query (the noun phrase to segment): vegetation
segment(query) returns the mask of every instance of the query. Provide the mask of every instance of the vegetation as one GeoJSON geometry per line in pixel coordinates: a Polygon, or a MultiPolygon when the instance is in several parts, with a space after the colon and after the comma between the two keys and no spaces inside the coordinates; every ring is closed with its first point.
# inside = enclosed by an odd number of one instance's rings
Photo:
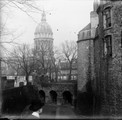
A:
{"type": "Polygon", "coordinates": [[[69,80],[71,80],[72,69],[73,63],[74,62],[77,60],[77,45],[75,41],[64,41],[66,42],[62,43],[62,56],[64,59],[65,60],[69,63],[69,80]]]}

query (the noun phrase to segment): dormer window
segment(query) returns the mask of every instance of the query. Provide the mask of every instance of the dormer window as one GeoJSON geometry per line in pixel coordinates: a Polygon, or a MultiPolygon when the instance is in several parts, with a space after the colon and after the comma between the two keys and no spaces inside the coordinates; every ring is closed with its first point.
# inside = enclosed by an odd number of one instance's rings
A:
{"type": "Polygon", "coordinates": [[[111,7],[107,7],[104,11],[104,28],[106,28],[111,27],[111,7]]]}

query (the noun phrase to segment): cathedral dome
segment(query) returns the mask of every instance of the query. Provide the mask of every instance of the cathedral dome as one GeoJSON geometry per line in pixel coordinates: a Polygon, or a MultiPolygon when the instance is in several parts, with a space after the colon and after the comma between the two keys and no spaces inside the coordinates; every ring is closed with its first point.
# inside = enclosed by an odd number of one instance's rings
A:
{"type": "Polygon", "coordinates": [[[52,30],[48,23],[46,22],[41,22],[41,24],[40,22],[36,28],[35,33],[36,34],[42,34],[40,33],[45,34],[43,33],[48,34],[52,34],[52,30]]]}
{"type": "Polygon", "coordinates": [[[44,37],[48,38],[52,38],[53,33],[51,27],[50,26],[46,21],[46,16],[44,11],[42,14],[41,24],[40,22],[36,28],[35,33],[35,37],[38,38],[46,38],[44,37]]]}

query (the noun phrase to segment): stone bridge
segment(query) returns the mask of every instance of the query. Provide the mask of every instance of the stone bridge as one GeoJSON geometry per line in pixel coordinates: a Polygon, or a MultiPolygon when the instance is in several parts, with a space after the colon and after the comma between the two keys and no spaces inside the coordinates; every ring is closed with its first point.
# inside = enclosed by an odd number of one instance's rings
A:
{"type": "Polygon", "coordinates": [[[52,102],[51,93],[52,91],[53,95],[52,93],[53,96],[55,93],[56,97],[56,101],[58,104],[62,104],[64,102],[64,98],[69,99],[70,99],[73,104],[74,102],[75,97],[76,99],[77,87],[77,83],[75,82],[76,83],[68,82],[64,83],[60,83],[56,82],[58,83],[50,83],[50,85],[45,87],[43,85],[43,87],[40,85],[38,85],[38,90],[41,91],[42,94],[42,91],[45,96],[45,102],[47,103],[52,102]]]}

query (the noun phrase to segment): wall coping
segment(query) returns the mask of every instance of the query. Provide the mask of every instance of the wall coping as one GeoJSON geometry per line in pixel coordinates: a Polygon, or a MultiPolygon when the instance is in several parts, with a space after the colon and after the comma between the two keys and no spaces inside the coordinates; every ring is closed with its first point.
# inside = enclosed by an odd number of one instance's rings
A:
{"type": "Polygon", "coordinates": [[[88,38],[86,39],[82,39],[77,41],[77,43],[81,42],[82,41],[86,41],[95,39],[93,38],[88,38]]]}

